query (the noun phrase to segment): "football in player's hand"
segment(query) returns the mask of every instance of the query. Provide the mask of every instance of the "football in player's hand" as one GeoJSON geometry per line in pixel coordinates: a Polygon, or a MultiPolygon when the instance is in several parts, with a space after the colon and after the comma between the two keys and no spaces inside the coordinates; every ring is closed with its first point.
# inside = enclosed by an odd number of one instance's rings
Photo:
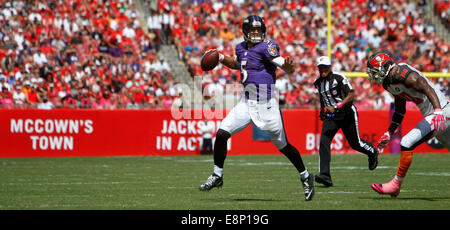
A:
{"type": "Polygon", "coordinates": [[[203,56],[201,62],[201,67],[203,71],[209,71],[213,69],[218,65],[219,61],[219,53],[218,51],[214,49],[215,50],[208,50],[203,56]]]}

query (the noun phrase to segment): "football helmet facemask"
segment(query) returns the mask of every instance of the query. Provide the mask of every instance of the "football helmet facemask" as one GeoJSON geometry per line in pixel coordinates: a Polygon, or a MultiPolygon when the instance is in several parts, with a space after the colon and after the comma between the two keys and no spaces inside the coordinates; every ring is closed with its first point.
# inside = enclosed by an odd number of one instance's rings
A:
{"type": "Polygon", "coordinates": [[[251,15],[244,19],[244,20],[242,24],[242,28],[244,39],[247,42],[254,43],[252,44],[257,44],[264,41],[266,34],[266,27],[264,21],[260,16],[255,15],[251,15]]]}
{"type": "Polygon", "coordinates": [[[384,81],[384,80],[388,75],[391,69],[395,66],[394,59],[390,53],[385,51],[380,51],[375,53],[370,56],[367,62],[367,73],[369,77],[369,81],[378,85],[382,85],[384,81]]]}

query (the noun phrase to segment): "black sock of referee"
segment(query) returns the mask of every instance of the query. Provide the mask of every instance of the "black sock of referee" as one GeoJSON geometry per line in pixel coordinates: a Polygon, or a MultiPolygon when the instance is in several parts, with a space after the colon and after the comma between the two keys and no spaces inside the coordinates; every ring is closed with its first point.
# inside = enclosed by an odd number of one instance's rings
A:
{"type": "Polygon", "coordinates": [[[308,178],[309,174],[304,164],[300,154],[296,148],[289,143],[284,147],[284,148],[280,150],[291,162],[293,164],[300,174],[302,179],[308,178]]]}
{"type": "Polygon", "coordinates": [[[214,145],[214,173],[222,178],[222,174],[224,162],[227,154],[227,140],[231,137],[230,133],[222,129],[219,129],[216,134],[216,137],[214,145]]]}

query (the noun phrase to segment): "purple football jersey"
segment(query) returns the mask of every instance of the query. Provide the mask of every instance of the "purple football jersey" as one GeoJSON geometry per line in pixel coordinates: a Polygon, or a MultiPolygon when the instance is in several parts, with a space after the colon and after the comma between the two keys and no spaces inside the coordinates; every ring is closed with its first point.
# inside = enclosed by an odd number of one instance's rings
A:
{"type": "Polygon", "coordinates": [[[274,96],[276,76],[276,70],[277,66],[273,64],[270,60],[279,56],[279,45],[274,41],[270,40],[259,43],[252,48],[248,49],[246,41],[239,43],[236,47],[237,60],[240,66],[241,80],[246,90],[245,93],[246,97],[254,100],[269,99],[274,96]]]}

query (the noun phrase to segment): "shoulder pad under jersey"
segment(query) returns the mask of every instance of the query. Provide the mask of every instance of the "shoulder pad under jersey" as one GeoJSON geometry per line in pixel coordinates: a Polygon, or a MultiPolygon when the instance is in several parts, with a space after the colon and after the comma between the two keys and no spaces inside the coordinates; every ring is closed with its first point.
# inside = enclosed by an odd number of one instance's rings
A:
{"type": "Polygon", "coordinates": [[[391,83],[404,83],[406,79],[413,70],[407,65],[405,64],[398,64],[392,69],[393,73],[391,76],[391,83]]]}

